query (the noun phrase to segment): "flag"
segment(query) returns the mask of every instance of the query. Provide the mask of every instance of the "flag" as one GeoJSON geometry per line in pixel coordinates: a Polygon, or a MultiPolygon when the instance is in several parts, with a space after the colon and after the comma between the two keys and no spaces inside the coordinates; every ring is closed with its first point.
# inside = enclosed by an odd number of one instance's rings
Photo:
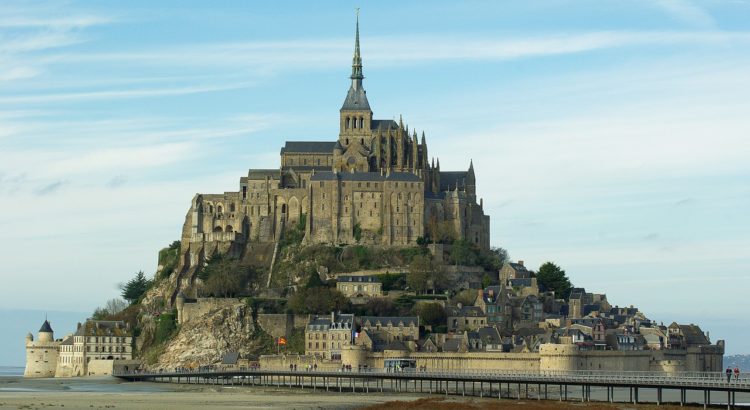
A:
{"type": "Polygon", "coordinates": [[[285,337],[279,337],[277,340],[277,344],[280,345],[286,345],[287,343],[287,341],[285,337]]]}

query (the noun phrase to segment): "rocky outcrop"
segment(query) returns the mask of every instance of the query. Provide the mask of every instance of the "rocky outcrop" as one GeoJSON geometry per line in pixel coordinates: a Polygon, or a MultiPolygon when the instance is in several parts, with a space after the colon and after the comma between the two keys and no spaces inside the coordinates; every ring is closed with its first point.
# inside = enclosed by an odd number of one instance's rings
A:
{"type": "Polygon", "coordinates": [[[153,368],[164,369],[171,369],[177,367],[183,367],[194,368],[200,366],[220,363],[225,353],[235,351],[245,355],[257,353],[264,341],[259,330],[253,321],[251,308],[241,301],[233,300],[232,302],[219,305],[212,309],[202,312],[200,316],[193,318],[181,326],[178,333],[169,341],[153,368]]]}

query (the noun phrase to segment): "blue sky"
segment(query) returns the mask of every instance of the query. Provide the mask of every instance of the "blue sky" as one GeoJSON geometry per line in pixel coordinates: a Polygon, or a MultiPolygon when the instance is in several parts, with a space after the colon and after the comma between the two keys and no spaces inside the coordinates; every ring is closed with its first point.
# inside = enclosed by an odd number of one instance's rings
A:
{"type": "MultiPolygon", "coordinates": [[[[439,156],[442,169],[465,169],[472,158],[478,177],[478,191],[492,220],[492,242],[533,268],[550,259],[565,268],[575,284],[607,294],[612,304],[635,305],[655,320],[699,323],[715,339],[726,338],[729,353],[750,353],[747,324],[750,209],[750,2],[741,0],[662,0],[621,2],[595,1],[473,2],[299,2],[263,4],[244,2],[0,2],[0,258],[0,310],[40,310],[40,319],[25,326],[36,331],[45,311],[89,312],[118,294],[117,285],[138,270],[154,272],[158,249],[177,239],[192,195],[235,190],[247,168],[274,168],[284,140],[335,140],[338,111],[348,88],[356,7],[361,7],[362,51],[369,100],[377,118],[404,118],[411,128],[425,131],[431,155],[439,156]]],[[[20,347],[24,333],[0,336],[1,346],[20,347]]],[[[20,363],[23,359],[0,357],[0,363],[20,363]]],[[[6,314],[4,321],[29,316],[6,314]]]]}

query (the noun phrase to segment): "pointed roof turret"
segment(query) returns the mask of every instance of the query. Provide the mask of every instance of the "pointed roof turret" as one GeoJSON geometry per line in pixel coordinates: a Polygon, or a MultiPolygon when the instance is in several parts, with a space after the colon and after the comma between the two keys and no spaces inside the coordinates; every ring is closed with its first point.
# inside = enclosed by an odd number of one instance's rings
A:
{"type": "Polygon", "coordinates": [[[352,73],[350,77],[352,82],[346,98],[341,110],[358,110],[371,111],[362,82],[364,78],[362,70],[362,61],[360,52],[359,29],[359,24],[358,19],[359,13],[359,9],[357,9],[357,16],[354,54],[352,62],[352,73]]]}
{"type": "Polygon", "coordinates": [[[423,130],[421,138],[421,145],[425,146],[424,145],[426,144],[425,140],[426,141],[425,137],[425,133],[423,130]]]}
{"type": "Polygon", "coordinates": [[[49,322],[47,321],[49,320],[45,320],[39,331],[41,333],[53,333],[53,331],[49,322]]]}
{"type": "MultiPolygon", "coordinates": [[[[356,20],[355,50],[354,51],[352,66],[352,73],[350,78],[353,80],[360,80],[358,85],[361,85],[361,80],[364,79],[362,68],[362,61],[360,51],[359,28],[358,15],[359,17],[359,9],[357,9],[356,20]]],[[[355,84],[353,81],[353,87],[355,84]]]]}

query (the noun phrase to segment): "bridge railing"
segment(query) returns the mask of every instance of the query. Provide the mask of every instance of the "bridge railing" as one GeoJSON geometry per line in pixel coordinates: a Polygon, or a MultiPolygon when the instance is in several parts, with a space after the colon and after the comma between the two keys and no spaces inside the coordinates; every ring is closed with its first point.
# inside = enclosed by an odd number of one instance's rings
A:
{"type": "MultiPolygon", "coordinates": [[[[445,378],[465,378],[477,381],[503,379],[509,381],[559,383],[600,383],[604,382],[645,385],[665,384],[687,386],[726,386],[728,382],[725,372],[659,372],[588,370],[572,371],[537,370],[522,371],[516,370],[490,370],[470,369],[442,370],[420,369],[378,369],[370,368],[343,370],[308,369],[294,370],[282,369],[238,368],[228,369],[206,367],[195,369],[182,369],[151,371],[114,372],[113,376],[177,377],[194,375],[211,377],[211,375],[221,376],[265,374],[271,373],[279,375],[312,375],[317,373],[322,375],[351,374],[391,375],[401,377],[412,374],[416,377],[445,378]]],[[[742,373],[736,378],[733,374],[729,383],[750,388],[750,374],[742,373]]]]}

